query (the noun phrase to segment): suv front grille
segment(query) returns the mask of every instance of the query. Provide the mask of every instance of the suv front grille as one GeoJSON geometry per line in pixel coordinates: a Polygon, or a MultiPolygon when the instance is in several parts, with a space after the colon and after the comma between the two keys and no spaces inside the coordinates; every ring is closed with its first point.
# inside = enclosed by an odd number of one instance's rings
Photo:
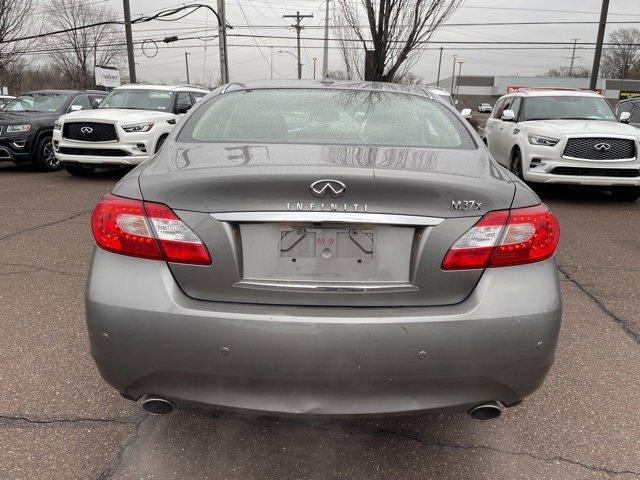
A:
{"type": "Polygon", "coordinates": [[[603,137],[585,137],[583,138],[570,138],[567,142],[563,156],[591,160],[608,160],[631,159],[636,157],[636,148],[634,139],[607,138],[603,137]]]}
{"type": "Polygon", "coordinates": [[[115,125],[113,124],[90,122],[65,122],[63,128],[63,138],[80,141],[91,142],[96,142],[117,141],[118,138],[115,125]]]}
{"type": "Polygon", "coordinates": [[[594,168],[572,167],[555,167],[550,172],[551,174],[560,175],[587,176],[614,177],[627,177],[634,178],[640,176],[640,169],[627,169],[605,168],[594,168]]]}

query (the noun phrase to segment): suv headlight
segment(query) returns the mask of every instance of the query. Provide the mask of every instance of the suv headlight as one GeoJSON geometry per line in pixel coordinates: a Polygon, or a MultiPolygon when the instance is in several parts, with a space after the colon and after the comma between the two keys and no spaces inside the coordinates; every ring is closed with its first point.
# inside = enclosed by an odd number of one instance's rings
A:
{"type": "Polygon", "coordinates": [[[138,124],[122,126],[123,130],[128,133],[147,132],[153,127],[154,123],[145,123],[141,124],[138,124]]]}
{"type": "Polygon", "coordinates": [[[549,146],[552,147],[556,145],[560,142],[560,139],[556,138],[537,135],[528,135],[529,143],[533,145],[549,146]]]}
{"type": "Polygon", "coordinates": [[[31,128],[31,124],[24,124],[20,125],[8,125],[6,131],[8,133],[24,133],[28,132],[31,128]]]}
{"type": "Polygon", "coordinates": [[[62,123],[58,121],[54,122],[54,129],[57,130],[61,130],[62,128],[62,123]]]}

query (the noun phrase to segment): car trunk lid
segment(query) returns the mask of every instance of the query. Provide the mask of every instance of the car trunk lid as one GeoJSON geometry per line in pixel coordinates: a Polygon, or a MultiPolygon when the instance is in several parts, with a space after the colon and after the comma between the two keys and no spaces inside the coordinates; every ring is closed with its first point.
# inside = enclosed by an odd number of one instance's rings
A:
{"type": "Polygon", "coordinates": [[[167,204],[203,239],[214,261],[210,267],[170,264],[174,276],[186,294],[202,300],[302,305],[349,305],[353,306],[436,305],[458,303],[471,293],[482,272],[477,270],[445,272],[439,267],[449,247],[487,211],[511,207],[515,184],[480,150],[433,150],[412,148],[294,145],[219,145],[190,145],[183,148],[170,147],[139,176],[144,200],[167,204]],[[316,195],[310,187],[318,182],[316,195]]]}

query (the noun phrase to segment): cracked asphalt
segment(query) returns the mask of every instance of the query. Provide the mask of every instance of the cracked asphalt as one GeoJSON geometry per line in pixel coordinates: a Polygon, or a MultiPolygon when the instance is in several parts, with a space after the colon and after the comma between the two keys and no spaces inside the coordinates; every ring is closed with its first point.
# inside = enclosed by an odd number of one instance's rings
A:
{"type": "Polygon", "coordinates": [[[90,210],[118,179],[118,173],[103,173],[87,179],[74,178],[63,172],[49,174],[0,165],[0,480],[79,479],[325,479],[329,478],[374,479],[640,479],[640,204],[615,203],[603,192],[556,189],[540,193],[560,218],[563,236],[558,255],[565,310],[557,360],[542,388],[518,407],[508,410],[500,420],[479,425],[459,413],[371,420],[330,420],[262,417],[191,410],[164,417],[148,417],[136,405],[123,399],[100,379],[88,352],[83,309],[83,290],[92,247],[89,226],[90,210]]]}

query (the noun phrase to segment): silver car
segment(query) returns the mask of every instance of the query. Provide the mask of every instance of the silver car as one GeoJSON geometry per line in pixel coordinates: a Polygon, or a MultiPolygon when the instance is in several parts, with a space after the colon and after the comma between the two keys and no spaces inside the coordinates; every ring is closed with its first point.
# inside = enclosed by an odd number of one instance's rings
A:
{"type": "Polygon", "coordinates": [[[92,212],[92,230],[97,244],[85,293],[91,352],[104,379],[128,399],[141,401],[148,412],[164,414],[185,403],[281,414],[380,415],[448,409],[467,412],[481,421],[499,416],[503,407],[515,406],[539,387],[554,360],[561,315],[561,299],[554,255],[560,233],[556,218],[530,189],[493,160],[480,139],[454,109],[437,100],[419,86],[326,82],[230,84],[212,92],[181,120],[157,155],[125,176],[92,212]]]}

